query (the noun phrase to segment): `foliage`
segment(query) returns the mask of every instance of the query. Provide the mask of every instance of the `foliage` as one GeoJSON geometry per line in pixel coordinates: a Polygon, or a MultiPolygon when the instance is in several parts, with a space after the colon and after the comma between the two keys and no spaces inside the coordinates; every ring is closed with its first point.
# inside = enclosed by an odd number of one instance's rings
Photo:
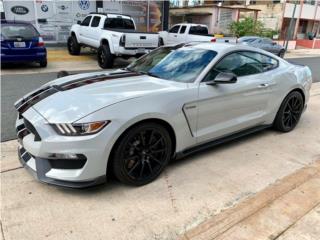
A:
{"type": "Polygon", "coordinates": [[[247,17],[246,18],[240,21],[235,21],[231,23],[229,28],[230,28],[231,33],[237,37],[247,36],[251,35],[251,36],[255,35],[256,36],[262,36],[264,31],[264,25],[261,21],[257,20],[252,19],[254,18],[247,17]]]}

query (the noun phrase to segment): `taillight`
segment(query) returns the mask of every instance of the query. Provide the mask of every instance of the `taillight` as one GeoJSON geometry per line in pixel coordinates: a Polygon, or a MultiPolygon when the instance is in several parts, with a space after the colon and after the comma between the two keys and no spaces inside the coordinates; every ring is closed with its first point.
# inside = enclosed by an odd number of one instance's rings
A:
{"type": "Polygon", "coordinates": [[[45,45],[42,37],[39,37],[38,41],[38,45],[36,46],[40,47],[44,47],[44,45],[45,45]]]}
{"type": "Polygon", "coordinates": [[[126,36],[124,35],[122,35],[120,39],[119,45],[123,47],[125,46],[126,36]]]}
{"type": "Polygon", "coordinates": [[[216,38],[212,38],[211,41],[212,42],[216,42],[216,38]]]}

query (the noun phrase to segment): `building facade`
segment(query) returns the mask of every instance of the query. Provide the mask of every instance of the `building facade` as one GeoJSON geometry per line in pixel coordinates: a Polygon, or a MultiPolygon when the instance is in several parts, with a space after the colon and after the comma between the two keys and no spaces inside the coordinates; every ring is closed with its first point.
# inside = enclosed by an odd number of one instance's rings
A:
{"type": "Polygon", "coordinates": [[[228,27],[232,21],[238,21],[246,17],[251,17],[261,21],[264,23],[265,27],[273,30],[280,31],[282,25],[282,21],[284,5],[285,0],[241,0],[237,1],[227,0],[216,0],[182,1],[172,0],[170,7],[170,26],[178,21],[190,21],[195,22],[195,20],[201,20],[201,23],[207,24],[213,33],[219,33],[228,34],[229,30],[228,27]],[[182,11],[186,11],[186,15],[183,19],[180,15],[183,15],[182,11]],[[187,10],[189,9],[197,9],[195,10],[187,10]]]}
{"type": "Polygon", "coordinates": [[[133,17],[139,31],[149,31],[156,32],[167,28],[168,23],[169,3],[168,1],[137,1],[83,0],[0,0],[2,2],[4,13],[0,16],[8,20],[21,20],[31,22],[39,31],[46,42],[66,42],[68,37],[71,26],[78,21],[83,20],[85,16],[91,12],[100,12],[125,14],[133,17]]]}

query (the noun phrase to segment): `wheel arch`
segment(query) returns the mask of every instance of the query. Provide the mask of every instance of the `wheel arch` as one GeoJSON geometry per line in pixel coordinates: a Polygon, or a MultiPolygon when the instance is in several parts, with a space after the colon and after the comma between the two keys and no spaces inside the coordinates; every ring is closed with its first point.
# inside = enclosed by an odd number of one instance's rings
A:
{"type": "Polygon", "coordinates": [[[107,176],[110,176],[112,173],[112,168],[113,170],[112,164],[112,160],[114,152],[116,148],[119,143],[120,139],[131,129],[136,126],[143,123],[156,123],[163,126],[168,132],[172,141],[172,149],[173,149],[172,153],[172,157],[174,157],[176,152],[176,135],[174,129],[170,123],[160,118],[149,118],[147,119],[143,119],[136,122],[127,127],[119,136],[113,145],[111,150],[109,156],[107,164],[107,176]]]}
{"type": "Polygon", "coordinates": [[[100,46],[107,45],[109,48],[111,53],[114,54],[114,50],[112,44],[110,44],[110,40],[107,38],[102,38],[100,41],[100,46]]]}

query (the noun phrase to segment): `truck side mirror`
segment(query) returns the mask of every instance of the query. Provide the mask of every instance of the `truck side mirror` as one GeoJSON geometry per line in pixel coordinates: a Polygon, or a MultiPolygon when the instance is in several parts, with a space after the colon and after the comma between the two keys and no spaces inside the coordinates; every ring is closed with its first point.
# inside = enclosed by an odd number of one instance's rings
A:
{"type": "Polygon", "coordinates": [[[79,19],[77,22],[78,25],[81,25],[81,21],[79,19]]]}

